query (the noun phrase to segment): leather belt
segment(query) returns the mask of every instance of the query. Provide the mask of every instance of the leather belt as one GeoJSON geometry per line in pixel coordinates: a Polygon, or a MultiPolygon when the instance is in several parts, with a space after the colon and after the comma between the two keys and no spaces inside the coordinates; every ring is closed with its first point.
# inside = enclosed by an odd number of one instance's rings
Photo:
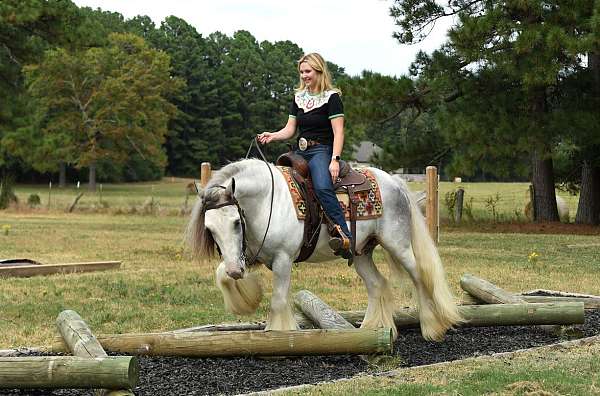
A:
{"type": "Polygon", "coordinates": [[[306,150],[310,147],[321,144],[318,141],[314,140],[308,140],[304,138],[300,138],[298,142],[298,147],[301,151],[305,151],[306,150]]]}

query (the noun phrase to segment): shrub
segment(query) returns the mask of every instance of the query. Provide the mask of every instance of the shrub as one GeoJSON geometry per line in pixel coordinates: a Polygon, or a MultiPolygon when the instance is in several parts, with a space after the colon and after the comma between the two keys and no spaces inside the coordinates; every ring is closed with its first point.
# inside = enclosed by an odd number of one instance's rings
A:
{"type": "Polygon", "coordinates": [[[35,194],[30,194],[28,198],[27,203],[30,208],[33,208],[38,206],[41,205],[41,200],[39,195],[34,193],[35,194]]]}

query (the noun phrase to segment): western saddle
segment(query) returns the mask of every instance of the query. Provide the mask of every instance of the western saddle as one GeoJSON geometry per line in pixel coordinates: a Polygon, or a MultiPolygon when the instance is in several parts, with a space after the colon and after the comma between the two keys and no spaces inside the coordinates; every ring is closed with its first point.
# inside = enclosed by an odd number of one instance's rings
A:
{"type": "MultiPolygon", "coordinates": [[[[295,262],[301,262],[306,260],[312,255],[319,237],[321,226],[325,218],[329,234],[337,237],[336,232],[337,226],[323,211],[313,188],[307,161],[299,155],[291,151],[280,156],[276,161],[276,165],[290,167],[292,176],[306,204],[304,226],[303,245],[295,262]]],[[[349,201],[351,232],[353,236],[351,244],[352,257],[348,260],[348,265],[352,265],[352,259],[356,254],[356,225],[358,201],[355,192],[369,190],[371,186],[365,175],[352,168],[347,162],[342,160],[340,164],[340,171],[338,179],[334,184],[334,192],[339,193],[347,193],[349,201]]]]}

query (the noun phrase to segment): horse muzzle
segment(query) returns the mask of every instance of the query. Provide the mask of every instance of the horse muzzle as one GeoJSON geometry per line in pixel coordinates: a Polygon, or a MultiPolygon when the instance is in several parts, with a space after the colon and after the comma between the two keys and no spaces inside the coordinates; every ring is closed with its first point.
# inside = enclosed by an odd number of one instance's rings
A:
{"type": "Polygon", "coordinates": [[[240,263],[242,264],[226,264],[225,267],[226,267],[225,271],[227,275],[231,278],[235,280],[238,280],[243,278],[245,273],[245,267],[244,263],[240,263]]]}

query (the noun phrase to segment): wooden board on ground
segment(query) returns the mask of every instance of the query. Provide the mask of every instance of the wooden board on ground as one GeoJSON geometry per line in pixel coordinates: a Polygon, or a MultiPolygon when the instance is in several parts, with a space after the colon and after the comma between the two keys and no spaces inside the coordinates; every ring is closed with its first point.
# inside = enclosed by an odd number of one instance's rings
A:
{"type": "Polygon", "coordinates": [[[120,268],[121,262],[119,261],[105,261],[103,262],[94,262],[72,263],[58,264],[36,265],[12,266],[0,266],[0,277],[28,277],[40,275],[45,275],[69,273],[77,273],[101,271],[120,268]]]}

